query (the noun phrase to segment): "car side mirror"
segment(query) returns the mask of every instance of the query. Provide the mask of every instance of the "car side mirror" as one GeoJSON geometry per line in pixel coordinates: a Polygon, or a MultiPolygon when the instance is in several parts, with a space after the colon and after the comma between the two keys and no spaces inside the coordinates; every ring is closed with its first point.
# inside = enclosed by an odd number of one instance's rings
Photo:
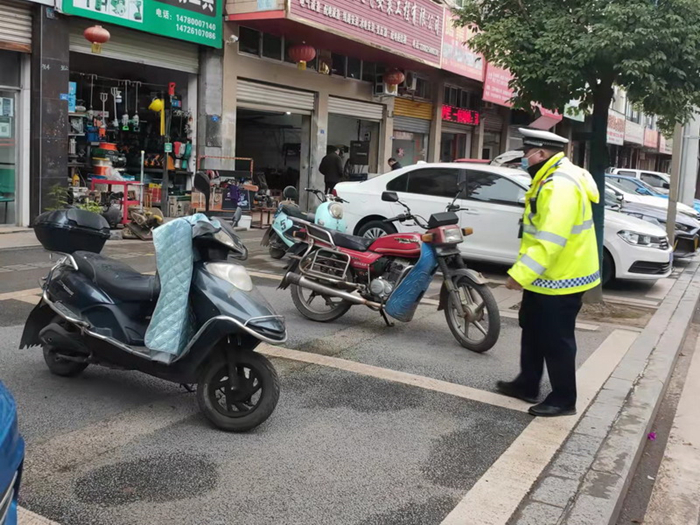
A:
{"type": "Polygon", "coordinates": [[[394,202],[394,203],[399,201],[399,198],[396,192],[384,191],[381,197],[382,201],[387,202],[394,202]]]}
{"type": "Polygon", "coordinates": [[[642,188],[638,188],[634,191],[637,193],[641,195],[645,195],[647,194],[645,190],[642,188]]]}
{"type": "Polygon", "coordinates": [[[670,190],[670,184],[666,182],[664,182],[663,184],[662,182],[662,187],[665,189],[670,190]]]}

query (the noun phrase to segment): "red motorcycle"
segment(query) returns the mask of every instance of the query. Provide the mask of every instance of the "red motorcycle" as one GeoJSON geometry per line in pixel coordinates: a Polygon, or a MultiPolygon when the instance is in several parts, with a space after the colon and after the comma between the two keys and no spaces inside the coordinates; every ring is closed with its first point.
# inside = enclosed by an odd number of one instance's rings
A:
{"type": "Polygon", "coordinates": [[[399,201],[398,195],[393,192],[383,192],[382,201],[401,203],[407,212],[386,221],[391,222],[412,220],[427,232],[423,234],[413,233],[399,233],[371,239],[349,235],[310,224],[306,225],[306,242],[295,245],[292,250],[292,261],[279,288],[290,287],[294,304],[301,314],[314,321],[329,322],[342,316],[354,305],[363,305],[380,312],[386,323],[392,325],[387,316],[403,322],[411,321],[438,268],[444,279],[440,294],[438,310],[444,310],[448,326],[454,336],[463,347],[479,353],[489,350],[497,341],[500,331],[500,316],[496,302],[484,278],[477,272],[466,267],[458,248],[464,237],[472,233],[470,228],[461,229],[458,225],[459,220],[455,212],[460,208],[452,203],[446,212],[433,214],[428,220],[412,214],[407,205],[399,201]]]}

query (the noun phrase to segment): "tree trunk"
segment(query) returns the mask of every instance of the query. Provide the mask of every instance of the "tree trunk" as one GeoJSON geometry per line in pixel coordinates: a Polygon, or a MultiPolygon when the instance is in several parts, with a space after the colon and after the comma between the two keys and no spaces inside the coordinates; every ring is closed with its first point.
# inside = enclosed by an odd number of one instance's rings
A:
{"type": "MultiPolygon", "coordinates": [[[[593,217],[597,240],[599,257],[602,277],[602,271],[604,232],[605,193],[605,172],[609,165],[609,154],[607,143],[608,110],[613,96],[612,82],[604,83],[598,85],[594,92],[594,102],[592,120],[592,135],[590,141],[590,156],[589,169],[597,185],[600,195],[600,202],[593,205],[593,217]]],[[[587,294],[586,302],[603,302],[602,287],[598,287],[587,294]]]]}

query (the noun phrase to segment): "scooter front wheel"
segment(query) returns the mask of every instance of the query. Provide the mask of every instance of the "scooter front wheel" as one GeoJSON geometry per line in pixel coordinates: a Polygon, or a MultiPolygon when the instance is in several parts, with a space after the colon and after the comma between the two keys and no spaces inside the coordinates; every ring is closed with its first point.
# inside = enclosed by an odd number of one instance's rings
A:
{"type": "Polygon", "coordinates": [[[445,311],[446,320],[449,328],[455,338],[461,346],[477,353],[484,353],[493,347],[497,341],[500,334],[500,315],[497,303],[491,291],[487,285],[478,285],[471,282],[465,277],[458,277],[454,282],[461,304],[464,315],[460,315],[458,308],[454,303],[452,295],[448,295],[445,311]]]}
{"type": "Polygon", "coordinates": [[[245,432],[257,427],[269,418],[277,404],[280,392],[279,380],[276,371],[270,361],[259,353],[244,351],[236,354],[235,370],[237,375],[236,388],[230,388],[228,362],[222,357],[211,359],[203,369],[197,387],[197,398],[200,409],[213,425],[225,431],[238,432],[245,432]]]}

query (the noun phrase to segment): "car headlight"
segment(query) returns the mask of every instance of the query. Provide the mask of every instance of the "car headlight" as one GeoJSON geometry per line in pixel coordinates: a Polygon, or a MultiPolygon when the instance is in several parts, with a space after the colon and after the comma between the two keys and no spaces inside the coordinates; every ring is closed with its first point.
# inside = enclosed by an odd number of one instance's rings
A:
{"type": "Polygon", "coordinates": [[[329,212],[332,217],[336,219],[342,219],[343,217],[343,206],[339,203],[333,203],[329,205],[329,212]]]}
{"type": "Polygon", "coordinates": [[[676,223],[676,229],[684,232],[688,232],[692,230],[693,229],[692,226],[680,223],[676,223]]]}
{"type": "Polygon", "coordinates": [[[667,237],[657,237],[639,233],[632,231],[624,230],[618,232],[618,236],[631,245],[648,247],[665,250],[669,246],[667,237]]]}
{"type": "Polygon", "coordinates": [[[252,291],[254,286],[251,278],[246,269],[242,266],[238,264],[224,263],[204,263],[205,271],[229,283],[239,290],[246,292],[252,291]]]}
{"type": "Polygon", "coordinates": [[[452,228],[444,230],[444,242],[449,244],[462,242],[463,238],[462,232],[460,228],[452,228]]]}

